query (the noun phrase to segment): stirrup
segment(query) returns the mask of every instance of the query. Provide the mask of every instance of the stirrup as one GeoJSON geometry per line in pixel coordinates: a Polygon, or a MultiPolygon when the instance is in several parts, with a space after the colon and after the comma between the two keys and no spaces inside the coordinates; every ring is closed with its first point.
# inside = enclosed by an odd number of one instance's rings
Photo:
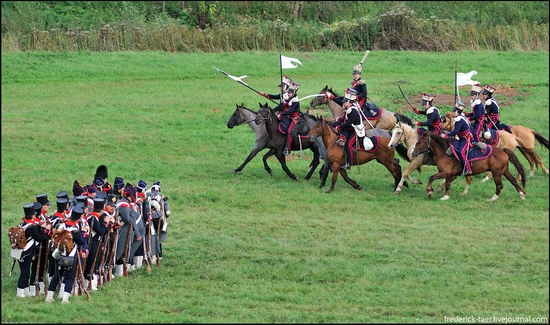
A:
{"type": "Polygon", "coordinates": [[[289,153],[292,151],[288,150],[288,148],[284,148],[283,153],[285,156],[291,154],[289,153]]]}
{"type": "Polygon", "coordinates": [[[345,145],[345,141],[343,139],[339,138],[340,139],[336,140],[336,142],[339,146],[344,147],[345,145]]]}

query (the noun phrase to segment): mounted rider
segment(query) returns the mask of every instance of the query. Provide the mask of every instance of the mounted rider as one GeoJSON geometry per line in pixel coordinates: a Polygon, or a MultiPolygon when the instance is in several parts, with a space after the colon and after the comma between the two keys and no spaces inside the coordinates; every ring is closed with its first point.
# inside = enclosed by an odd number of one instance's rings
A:
{"type": "Polygon", "coordinates": [[[279,130],[283,133],[287,135],[287,142],[283,154],[286,155],[290,154],[292,142],[291,131],[294,126],[297,122],[300,114],[300,103],[299,99],[296,94],[300,86],[301,85],[293,81],[290,81],[288,88],[283,95],[284,104],[276,106],[274,109],[275,112],[280,112],[277,116],[280,122],[279,126],[279,130]]]}
{"type": "Polygon", "coordinates": [[[348,87],[342,105],[344,108],[343,114],[334,121],[332,125],[336,131],[340,133],[340,137],[337,141],[337,145],[343,146],[346,154],[346,164],[340,167],[346,169],[351,169],[351,153],[353,149],[351,140],[355,134],[355,129],[354,125],[357,127],[363,125],[362,118],[362,114],[358,101],[358,92],[354,89],[348,87]]]}
{"type": "Polygon", "coordinates": [[[468,158],[468,153],[470,146],[470,142],[471,134],[468,120],[463,113],[465,106],[462,102],[458,101],[453,109],[454,123],[454,130],[447,134],[441,133],[439,137],[446,139],[451,139],[451,146],[459,158],[460,162],[463,166],[461,176],[468,175],[472,173],[471,167],[468,158]]]}
{"type": "Polygon", "coordinates": [[[496,90],[497,89],[487,84],[486,84],[482,92],[482,95],[485,101],[484,104],[484,109],[486,114],[486,118],[485,125],[486,129],[504,130],[512,134],[510,127],[508,125],[500,123],[500,109],[498,104],[493,97],[496,90]]]}
{"type": "Polygon", "coordinates": [[[439,134],[441,132],[442,126],[440,113],[438,108],[433,105],[433,101],[436,96],[425,93],[423,93],[422,98],[422,106],[424,110],[419,110],[415,108],[414,111],[416,114],[423,115],[427,115],[427,122],[422,122],[418,121],[414,123],[418,126],[417,131],[419,135],[427,131],[430,131],[435,134],[439,134]],[[426,126],[427,128],[423,128],[420,126],[426,126]]]}
{"type": "Polygon", "coordinates": [[[482,89],[479,83],[472,85],[470,93],[472,113],[464,113],[471,123],[470,126],[474,142],[480,142],[480,134],[483,130],[485,119],[485,109],[479,98],[479,94],[481,93],[482,89]]]}

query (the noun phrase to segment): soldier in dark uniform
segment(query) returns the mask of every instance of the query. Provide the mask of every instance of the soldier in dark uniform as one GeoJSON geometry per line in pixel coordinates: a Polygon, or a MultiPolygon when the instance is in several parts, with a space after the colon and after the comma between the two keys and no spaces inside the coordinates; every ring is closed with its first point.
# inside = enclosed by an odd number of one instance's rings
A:
{"type": "Polygon", "coordinates": [[[69,299],[75,282],[76,270],[78,267],[78,259],[76,254],[80,254],[81,259],[85,259],[88,255],[87,241],[82,236],[80,225],[80,220],[84,211],[81,206],[77,205],[72,208],[71,214],[69,219],[65,221],[64,229],[71,231],[74,246],[73,250],[69,252],[63,252],[60,254],[67,256],[71,256],[74,258],[73,265],[69,266],[60,266],[57,259],[56,262],[56,271],[50,283],[49,283],[47,296],[45,302],[54,302],[54,293],[61,279],[63,283],[63,292],[60,292],[62,297],[62,303],[69,303],[69,299]]]}
{"type": "Polygon", "coordinates": [[[270,100],[280,100],[280,101],[277,107],[279,110],[283,108],[282,107],[286,102],[287,101],[283,99],[283,94],[287,91],[289,86],[292,81],[291,79],[286,76],[283,76],[281,82],[278,87],[279,87],[280,92],[277,94],[269,94],[265,92],[258,92],[258,94],[270,100]]]}
{"type": "Polygon", "coordinates": [[[280,129],[285,132],[287,136],[287,140],[285,148],[283,152],[284,156],[290,154],[292,142],[291,131],[293,127],[297,122],[300,114],[300,102],[296,94],[298,90],[300,85],[294,82],[291,82],[287,90],[283,95],[283,98],[286,102],[282,105],[277,106],[274,110],[276,112],[280,112],[278,116],[280,123],[280,129]]]}
{"type": "MultiPolygon", "coordinates": [[[[116,208],[117,198],[115,194],[108,194],[107,197],[103,212],[104,221],[107,223],[109,230],[106,232],[102,241],[105,246],[105,253],[104,264],[99,267],[104,269],[101,271],[106,275],[108,274],[110,268],[114,267],[114,263],[112,263],[113,257],[111,254],[115,240],[116,233],[119,227],[116,218],[116,208]]],[[[104,277],[109,281],[112,280],[106,276],[104,277]]]]}
{"type": "MultiPolygon", "coordinates": [[[[136,220],[136,224],[140,232],[145,236],[147,232],[145,226],[151,219],[149,206],[145,204],[146,194],[147,184],[144,180],[139,180],[136,188],[137,200],[136,205],[137,205],[140,217],[136,220]]],[[[141,268],[143,264],[143,260],[145,255],[145,248],[144,246],[145,240],[143,240],[138,244],[132,245],[130,261],[133,266],[137,269],[141,268]]]]}
{"type": "Polygon", "coordinates": [[[420,121],[416,122],[417,127],[418,125],[417,131],[419,135],[427,131],[430,131],[435,134],[440,134],[442,125],[440,113],[438,108],[433,105],[433,101],[436,96],[423,93],[422,100],[422,106],[424,110],[413,109],[415,113],[421,115],[427,115],[427,122],[421,122],[420,121]],[[422,127],[420,126],[426,126],[427,129],[422,127]]]}
{"type": "Polygon", "coordinates": [[[125,187],[123,178],[119,177],[115,177],[115,179],[113,187],[113,195],[114,193],[117,197],[117,201],[118,200],[122,199],[123,195],[124,187],[125,187]]]}
{"type": "MultiPolygon", "coordinates": [[[[66,198],[62,197],[63,198],[57,198],[56,203],[56,212],[50,216],[50,223],[52,226],[52,230],[55,229],[59,230],[63,229],[65,220],[68,216],[64,213],[67,212],[68,202],[66,198]]],[[[53,256],[53,252],[50,251],[48,258],[48,279],[49,279],[48,283],[50,283],[56,269],[56,262],[53,256]]]]}
{"type": "Polygon", "coordinates": [[[471,100],[471,104],[472,112],[463,114],[469,119],[471,132],[474,142],[480,142],[480,135],[483,131],[485,119],[485,109],[479,98],[479,95],[482,89],[479,84],[474,84],[476,85],[472,85],[470,93],[471,100]]]}
{"type": "Polygon", "coordinates": [[[340,167],[346,169],[351,169],[351,153],[353,149],[351,146],[352,144],[352,139],[355,134],[355,129],[353,125],[362,125],[362,118],[359,105],[357,101],[357,90],[350,88],[348,88],[342,104],[344,111],[342,116],[337,118],[332,124],[336,131],[340,133],[340,137],[336,142],[341,146],[343,146],[346,154],[346,164],[340,167]]]}
{"type": "Polygon", "coordinates": [[[509,126],[500,122],[500,109],[498,104],[493,97],[493,95],[496,90],[497,89],[487,84],[486,84],[482,93],[485,101],[484,103],[484,107],[486,114],[485,128],[487,129],[504,130],[512,134],[512,132],[509,126]]]}
{"type": "Polygon", "coordinates": [[[466,106],[461,102],[457,102],[453,109],[454,121],[454,129],[452,132],[444,134],[442,133],[439,135],[443,138],[452,140],[451,146],[460,158],[460,161],[462,165],[462,172],[461,176],[468,175],[472,173],[470,164],[467,156],[470,145],[470,137],[471,139],[470,127],[467,118],[463,115],[463,110],[466,106]],[[454,137],[458,135],[458,140],[454,137]]]}
{"type": "Polygon", "coordinates": [[[101,254],[100,245],[102,245],[101,239],[110,228],[108,227],[108,223],[105,222],[105,218],[103,214],[103,209],[105,205],[105,200],[102,198],[94,198],[94,207],[87,221],[91,231],[90,238],[89,253],[84,270],[85,284],[87,288],[91,280],[91,290],[98,290],[97,288],[99,264],[101,259],[101,254]]]}
{"type": "Polygon", "coordinates": [[[130,248],[134,241],[141,241],[143,234],[139,232],[136,222],[138,213],[138,209],[136,205],[136,196],[137,196],[135,187],[128,183],[124,189],[124,197],[117,202],[116,208],[118,212],[119,222],[122,225],[119,230],[119,236],[117,244],[116,257],[116,269],[115,276],[123,276],[124,262],[129,266],[130,248]],[[125,249],[128,244],[128,255],[124,257],[125,249]],[[132,226],[130,230],[130,225],[132,226]]]}
{"type": "Polygon", "coordinates": [[[36,211],[33,203],[23,205],[24,213],[24,220],[19,226],[25,230],[25,236],[27,240],[27,244],[23,250],[21,257],[18,261],[20,269],[20,275],[18,281],[16,297],[26,297],[31,296],[29,282],[31,279],[31,264],[33,260],[37,259],[38,249],[40,243],[47,243],[51,234],[51,225],[45,223],[42,229],[35,219],[36,211]]]}
{"type": "MultiPolygon", "coordinates": [[[[47,247],[49,246],[49,241],[43,246],[40,259],[40,267],[41,273],[39,276],[39,285],[40,295],[45,294],[44,270],[48,267],[48,259],[47,252],[49,256],[47,247]]],[[[36,200],[41,203],[41,207],[39,217],[41,220],[47,223],[50,223],[50,217],[48,213],[51,206],[51,202],[49,202],[47,194],[46,193],[36,196],[36,200]]]]}

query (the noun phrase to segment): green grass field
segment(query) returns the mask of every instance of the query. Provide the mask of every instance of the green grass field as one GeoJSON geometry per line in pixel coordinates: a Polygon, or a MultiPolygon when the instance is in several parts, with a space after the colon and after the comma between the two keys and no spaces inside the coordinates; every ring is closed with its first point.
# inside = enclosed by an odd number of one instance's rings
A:
{"type": "MultiPolygon", "coordinates": [[[[393,195],[393,179],[383,166],[373,161],[348,172],[364,189],[357,192],[340,177],[332,194],[320,190],[317,170],[310,181],[302,181],[312,157],[311,152],[293,152],[287,166],[302,180],[292,182],[274,158],[267,160],[274,172],[271,178],[260,161],[265,149],[237,175],[232,174],[252,149],[255,136],[247,124],[228,130],[226,123],[239,103],[256,111],[267,100],[213,69],[212,65],[235,76],[250,75],[244,81],[258,91],[276,92],[280,77],[278,52],[253,52],[197,54],[142,53],[5,53],[2,60],[2,323],[287,323],[444,322],[455,317],[516,317],[516,322],[549,316],[549,178],[539,169],[527,181],[525,202],[506,179],[499,200],[490,202],[495,190],[494,182],[480,183],[484,175],[477,175],[467,196],[460,195],[465,185],[464,177],[453,182],[450,201],[441,201],[442,192],[428,200],[424,185],[437,168],[425,165],[422,174],[412,173],[424,182],[393,195]],[[34,202],[37,194],[47,193],[51,201],[60,190],[70,192],[74,180],[90,185],[98,165],[107,164],[111,183],[117,175],[134,184],[143,179],[150,185],[160,179],[163,193],[169,197],[172,209],[162,265],[148,273],[143,269],[105,285],[87,301],[85,296],[72,297],[70,305],[44,303],[44,297],[23,299],[15,297],[19,270],[17,264],[12,277],[7,230],[21,221],[24,203],[34,202]]],[[[422,92],[432,92],[441,98],[453,96],[455,64],[460,72],[479,71],[473,80],[501,86],[503,93],[495,95],[501,106],[503,124],[528,126],[549,138],[549,52],[468,52],[432,53],[371,51],[363,70],[371,99],[380,106],[418,119],[406,104],[397,87],[398,81],[414,105],[419,105],[422,92]]],[[[364,54],[356,52],[316,52],[282,54],[302,60],[303,66],[282,72],[301,84],[300,97],[314,94],[327,85],[342,93],[350,85],[352,68],[364,54]]],[[[549,168],[549,150],[537,144],[536,150],[549,168]]],[[[436,100],[434,104],[444,112],[451,109],[451,103],[436,100]]],[[[470,88],[462,86],[460,96],[467,101],[470,88]]],[[[302,112],[309,107],[309,99],[302,101],[302,112]]],[[[313,113],[330,115],[327,108],[313,113]]],[[[516,150],[526,169],[527,160],[516,150]]]]}

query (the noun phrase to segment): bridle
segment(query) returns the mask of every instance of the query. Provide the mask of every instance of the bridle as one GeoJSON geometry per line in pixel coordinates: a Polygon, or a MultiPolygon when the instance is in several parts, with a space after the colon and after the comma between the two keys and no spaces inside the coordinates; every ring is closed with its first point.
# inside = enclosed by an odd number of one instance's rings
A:
{"type": "Polygon", "coordinates": [[[417,155],[424,154],[426,154],[430,152],[431,137],[428,133],[426,136],[427,139],[425,141],[427,144],[425,149],[418,151],[416,148],[416,143],[415,146],[414,151],[415,151],[417,155]]]}

